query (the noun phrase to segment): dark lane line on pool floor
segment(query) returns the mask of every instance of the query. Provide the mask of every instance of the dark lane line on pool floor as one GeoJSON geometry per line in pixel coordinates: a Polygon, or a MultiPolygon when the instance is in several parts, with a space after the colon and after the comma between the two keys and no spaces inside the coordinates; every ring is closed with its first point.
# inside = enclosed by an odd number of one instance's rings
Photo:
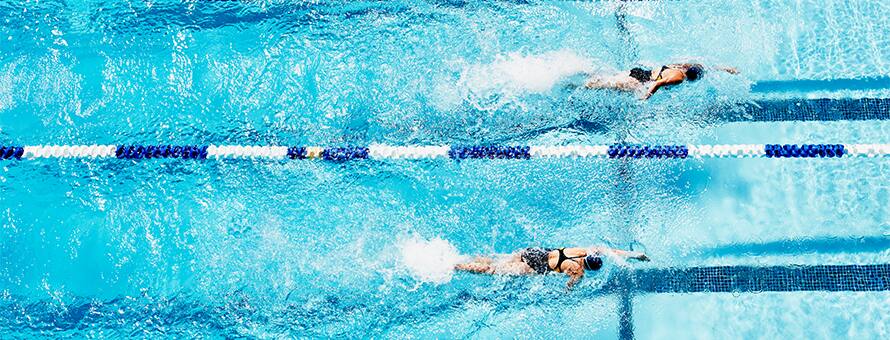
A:
{"type": "MultiPolygon", "coordinates": [[[[763,267],[751,266],[731,266],[647,269],[636,270],[636,279],[633,283],[635,291],[645,293],[703,293],[788,292],[813,291],[847,292],[890,291],[890,264],[852,265],[767,266],[763,267]]],[[[610,282],[608,290],[622,284],[617,282],[610,282]]]]}

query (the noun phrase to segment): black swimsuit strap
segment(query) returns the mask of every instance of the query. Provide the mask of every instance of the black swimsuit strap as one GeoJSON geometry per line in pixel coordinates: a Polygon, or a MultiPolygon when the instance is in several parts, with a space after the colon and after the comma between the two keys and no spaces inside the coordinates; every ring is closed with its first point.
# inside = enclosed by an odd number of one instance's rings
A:
{"type": "Polygon", "coordinates": [[[656,80],[660,80],[662,78],[662,74],[665,69],[669,69],[671,68],[666,65],[663,65],[659,72],[657,78],[656,76],[656,80]]]}
{"type": "Polygon", "coordinates": [[[557,249],[559,256],[558,261],[556,265],[552,270],[556,271],[560,271],[562,263],[566,260],[578,259],[579,258],[583,258],[586,256],[581,256],[567,257],[564,252],[565,248],[561,248],[557,249]]]}

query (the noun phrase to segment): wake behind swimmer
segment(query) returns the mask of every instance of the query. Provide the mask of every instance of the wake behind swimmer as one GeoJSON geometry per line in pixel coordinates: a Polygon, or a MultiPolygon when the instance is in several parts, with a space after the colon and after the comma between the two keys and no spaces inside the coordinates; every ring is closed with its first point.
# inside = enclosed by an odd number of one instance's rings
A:
{"type": "Polygon", "coordinates": [[[435,238],[428,240],[424,240],[418,237],[412,237],[401,241],[398,247],[401,253],[402,263],[409,271],[414,278],[422,282],[441,283],[445,283],[450,281],[454,272],[453,268],[457,264],[465,260],[467,258],[460,254],[454,246],[446,240],[439,238],[435,238]]]}

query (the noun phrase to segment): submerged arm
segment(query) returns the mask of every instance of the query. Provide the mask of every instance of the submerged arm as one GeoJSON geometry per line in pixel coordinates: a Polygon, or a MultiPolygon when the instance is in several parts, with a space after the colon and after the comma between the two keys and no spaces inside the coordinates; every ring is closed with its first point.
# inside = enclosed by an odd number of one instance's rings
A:
{"type": "Polygon", "coordinates": [[[581,281],[582,277],[583,279],[584,272],[580,265],[574,262],[571,266],[567,265],[564,272],[571,277],[567,283],[567,289],[572,289],[574,285],[581,281]]]}
{"type": "Polygon", "coordinates": [[[674,85],[683,82],[684,78],[683,73],[677,72],[671,72],[671,75],[665,77],[659,80],[654,82],[650,87],[648,91],[642,98],[643,100],[647,99],[653,95],[658,89],[664,86],[670,85],[674,85]]]}
{"type": "Polygon", "coordinates": [[[646,100],[650,98],[659,88],[667,84],[662,80],[658,81],[654,82],[649,88],[646,94],[640,99],[645,100],[646,100]]]}
{"type": "Polygon", "coordinates": [[[734,67],[719,66],[715,66],[714,69],[717,70],[729,73],[734,75],[739,74],[739,70],[734,67]]]}
{"type": "Polygon", "coordinates": [[[738,74],[739,72],[737,68],[728,66],[710,66],[706,67],[699,63],[682,63],[680,64],[672,64],[668,66],[673,67],[685,69],[688,69],[694,66],[703,67],[710,69],[726,72],[732,74],[738,74]]]}
{"type": "Polygon", "coordinates": [[[645,262],[650,260],[647,255],[641,252],[632,251],[628,251],[610,248],[604,247],[592,247],[591,249],[598,253],[611,253],[617,256],[621,257],[625,259],[634,259],[645,262]]]}

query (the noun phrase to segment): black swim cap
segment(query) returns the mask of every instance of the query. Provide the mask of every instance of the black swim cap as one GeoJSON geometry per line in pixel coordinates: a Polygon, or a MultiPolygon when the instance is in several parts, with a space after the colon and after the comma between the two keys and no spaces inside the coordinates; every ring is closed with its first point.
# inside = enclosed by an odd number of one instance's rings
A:
{"type": "Polygon", "coordinates": [[[641,82],[645,82],[651,80],[651,76],[652,72],[651,70],[647,70],[639,67],[635,67],[630,70],[630,72],[629,76],[636,79],[641,82]]]}
{"type": "Polygon", "coordinates": [[[598,270],[602,267],[603,263],[602,259],[599,256],[589,255],[585,257],[584,262],[584,268],[588,270],[598,270]]]}
{"type": "Polygon", "coordinates": [[[704,71],[703,70],[701,66],[696,65],[687,69],[685,73],[686,79],[691,82],[694,81],[698,80],[702,75],[704,71]]]}

